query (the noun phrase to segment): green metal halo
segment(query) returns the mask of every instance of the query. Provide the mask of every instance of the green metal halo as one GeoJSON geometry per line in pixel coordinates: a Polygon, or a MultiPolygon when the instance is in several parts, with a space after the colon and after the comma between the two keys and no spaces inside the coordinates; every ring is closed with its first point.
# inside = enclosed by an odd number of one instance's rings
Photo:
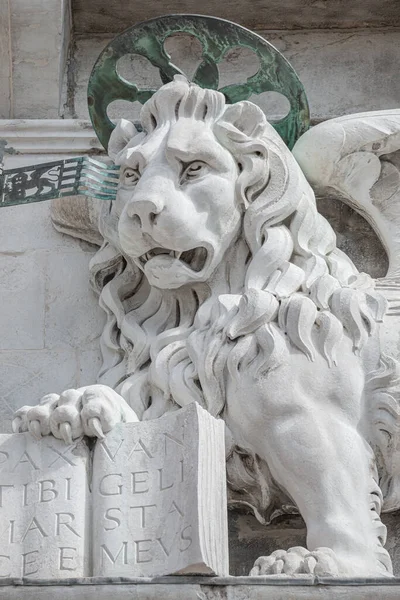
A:
{"type": "Polygon", "coordinates": [[[101,143],[107,149],[109,138],[115,126],[107,114],[107,108],[111,102],[117,100],[138,101],[143,104],[155,93],[155,89],[140,89],[120,76],[117,71],[117,63],[120,58],[129,54],[136,54],[147,58],[151,64],[158,68],[163,84],[172,81],[175,75],[184,73],[172,63],[164,47],[165,40],[172,34],[181,33],[192,35],[200,41],[203,50],[202,61],[191,81],[204,88],[217,89],[224,94],[228,104],[248,99],[251,95],[271,91],[280,93],[286,97],[290,104],[290,112],[282,119],[272,124],[291,150],[295,142],[309,127],[309,110],[307,98],[303,87],[294,69],[279,51],[260,36],[241,26],[219,18],[196,15],[168,15],[145,21],[130,28],[113,39],[99,56],[90,75],[88,87],[88,105],[92,124],[101,143]],[[243,84],[234,84],[219,88],[219,76],[218,65],[230,49],[238,46],[252,50],[258,57],[260,64],[259,70],[243,84]]]}

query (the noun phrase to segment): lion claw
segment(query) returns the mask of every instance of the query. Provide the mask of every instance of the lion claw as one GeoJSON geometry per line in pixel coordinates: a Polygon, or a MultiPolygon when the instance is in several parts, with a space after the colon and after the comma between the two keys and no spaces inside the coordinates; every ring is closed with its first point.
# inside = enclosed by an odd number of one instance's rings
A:
{"type": "Polygon", "coordinates": [[[309,575],[338,576],[338,561],[334,552],[329,548],[319,548],[311,552],[305,548],[299,547],[292,547],[288,551],[278,550],[274,551],[271,555],[260,557],[256,560],[253,568],[250,573],[251,576],[265,576],[285,574],[286,576],[296,577],[300,575],[309,575]]]}
{"type": "Polygon", "coordinates": [[[103,431],[100,419],[96,417],[93,417],[88,420],[88,427],[94,431],[96,435],[99,439],[104,439],[105,435],[103,431]]]}
{"type": "Polygon", "coordinates": [[[30,420],[28,426],[29,432],[38,440],[40,440],[42,436],[40,422],[37,420],[30,420]]]}
{"type": "Polygon", "coordinates": [[[281,574],[283,570],[284,566],[284,561],[280,559],[278,559],[274,564],[272,567],[272,570],[274,574],[281,574]]]}
{"type": "Polygon", "coordinates": [[[85,435],[103,440],[107,432],[120,422],[136,422],[138,419],[136,414],[119,394],[107,386],[99,385],[76,389],[68,389],[60,395],[52,394],[43,397],[38,406],[23,406],[15,413],[12,425],[14,433],[28,431],[38,440],[52,433],[55,438],[62,439],[67,445],[72,445],[74,441],[85,435]]]}
{"type": "Polygon", "coordinates": [[[313,574],[317,563],[316,559],[312,556],[310,555],[304,559],[304,569],[306,573],[313,574]]]}
{"type": "Polygon", "coordinates": [[[19,433],[20,431],[20,427],[22,422],[22,418],[20,417],[15,417],[12,422],[12,429],[13,433],[19,433]]]}
{"type": "Polygon", "coordinates": [[[72,445],[73,441],[71,424],[67,422],[64,422],[60,424],[59,429],[60,435],[66,444],[71,445],[72,445]]]}

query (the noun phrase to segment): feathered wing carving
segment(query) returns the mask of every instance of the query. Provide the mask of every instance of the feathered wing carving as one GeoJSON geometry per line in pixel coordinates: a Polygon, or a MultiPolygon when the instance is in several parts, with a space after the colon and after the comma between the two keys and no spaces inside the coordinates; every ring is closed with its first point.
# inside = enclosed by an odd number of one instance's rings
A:
{"type": "Polygon", "coordinates": [[[329,120],[314,127],[304,134],[296,143],[293,153],[309,182],[317,193],[336,192],[348,204],[360,213],[372,226],[380,238],[388,254],[390,263],[387,278],[400,278],[400,109],[357,114],[329,120]]]}
{"type": "Polygon", "coordinates": [[[357,114],[333,119],[314,127],[300,138],[293,149],[293,153],[312,187],[320,195],[335,195],[358,212],[370,223],[385,247],[389,260],[389,268],[386,277],[375,281],[375,286],[388,301],[388,309],[381,327],[381,339],[382,359],[378,370],[368,374],[365,391],[364,431],[375,450],[380,474],[380,484],[384,497],[383,511],[388,512],[400,508],[400,304],[400,109],[357,114]]]}
{"type": "Polygon", "coordinates": [[[99,215],[105,202],[109,205],[110,201],[99,200],[94,198],[81,196],[71,196],[53,200],[51,204],[51,217],[54,227],[60,232],[88,242],[98,246],[103,245],[103,237],[99,230],[99,215]]]}

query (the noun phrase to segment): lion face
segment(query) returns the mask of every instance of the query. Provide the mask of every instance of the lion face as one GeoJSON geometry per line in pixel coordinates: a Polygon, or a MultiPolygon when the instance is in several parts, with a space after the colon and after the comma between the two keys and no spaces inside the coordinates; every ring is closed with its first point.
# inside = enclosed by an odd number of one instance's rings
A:
{"type": "Polygon", "coordinates": [[[118,231],[121,248],[145,274],[150,284],[161,289],[174,289],[185,285],[208,280],[239,233],[241,220],[241,208],[235,197],[235,184],[238,174],[238,167],[230,152],[221,146],[214,135],[211,126],[202,121],[181,118],[171,125],[157,129],[137,144],[129,145],[120,160],[121,168],[121,179],[117,199],[117,209],[120,213],[118,231]]]}

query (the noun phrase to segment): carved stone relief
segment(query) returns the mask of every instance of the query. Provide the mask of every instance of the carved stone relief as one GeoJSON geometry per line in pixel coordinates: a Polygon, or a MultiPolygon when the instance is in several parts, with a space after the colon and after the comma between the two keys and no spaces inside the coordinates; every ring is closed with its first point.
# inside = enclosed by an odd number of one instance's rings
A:
{"type": "MultiPolygon", "coordinates": [[[[214,418],[198,405],[193,403],[184,408],[153,421],[118,423],[105,439],[98,440],[93,449],[79,436],[68,445],[52,436],[41,437],[37,426],[31,423],[31,433],[0,435],[0,529],[3,533],[0,544],[0,577],[24,577],[37,579],[74,578],[95,576],[118,577],[148,577],[173,574],[229,575],[225,468],[224,423],[214,418]]],[[[61,403],[57,411],[67,417],[71,414],[61,403]]],[[[92,435],[101,433],[92,420],[92,435]]],[[[96,386],[97,398],[101,393],[102,386],[96,386]]],[[[68,428],[63,420],[61,431],[68,428]]]]}
{"type": "MultiPolygon", "coordinates": [[[[109,317],[102,338],[104,365],[98,381],[119,392],[108,392],[107,411],[101,394],[90,392],[90,412],[78,392],[67,416],[57,400],[41,420],[36,409],[19,411],[19,430],[29,429],[37,435],[49,432],[70,441],[83,433],[101,436],[133,410],[141,420],[153,419],[194,401],[227,423],[227,470],[231,504],[252,507],[259,519],[266,522],[279,513],[299,510],[307,525],[307,548],[280,550],[258,560],[251,574],[302,573],[337,576],[379,576],[391,574],[391,561],[384,547],[386,533],[379,517],[382,507],[391,510],[399,506],[397,446],[397,359],[379,335],[396,278],[393,261],[390,268],[392,286],[359,273],[348,257],[336,248],[334,231],[316,209],[314,195],[296,160],[256,106],[246,101],[227,106],[221,93],[199,88],[178,75],[173,83],[165,85],[142,107],[143,134],[127,121],[121,121],[110,138],[109,155],[122,170],[116,202],[103,208],[98,227],[105,241],[91,264],[92,282],[109,317]]],[[[362,147],[361,163],[369,164],[368,143],[375,152],[380,139],[384,156],[396,150],[398,113],[389,118],[387,114],[375,114],[372,140],[364,129],[367,117],[353,117],[352,130],[358,132],[349,151],[337,144],[346,157],[347,176],[335,145],[335,138],[315,127],[296,144],[295,155],[313,184],[309,163],[322,178],[341,164],[336,179],[360,200],[355,206],[369,216],[373,203],[360,204],[370,187],[392,207],[397,189],[395,160],[383,172],[377,156],[372,180],[361,179],[357,188],[358,162],[347,155],[362,147]],[[316,168],[310,148],[324,156],[314,139],[319,135],[333,156],[316,168]]],[[[384,228],[385,213],[375,202],[370,220],[388,248],[396,243],[396,221],[384,228]]],[[[334,122],[319,127],[337,127],[334,122]]]]}
{"type": "MultiPolygon", "coordinates": [[[[260,523],[267,523],[282,514],[300,512],[307,527],[306,547],[279,549],[256,560],[251,575],[358,577],[392,577],[392,570],[381,512],[400,508],[399,403],[399,277],[400,111],[386,111],[334,119],[305,132],[291,152],[259,108],[247,100],[228,105],[222,92],[199,87],[180,75],[162,87],[143,105],[140,128],[122,118],[111,135],[107,152],[121,173],[115,201],[88,206],[86,216],[58,202],[54,212],[57,229],[102,244],[90,265],[90,281],[108,318],[101,339],[103,362],[97,385],[45,396],[37,407],[23,407],[15,414],[14,431],[32,433],[37,439],[51,434],[70,445],[83,436],[99,438],[94,453],[94,489],[100,493],[93,510],[95,523],[105,518],[106,525],[95,533],[95,573],[149,575],[186,570],[196,563],[202,572],[226,573],[224,527],[218,532],[218,550],[212,560],[199,550],[195,560],[182,559],[182,543],[190,541],[183,520],[168,537],[174,541],[168,548],[157,527],[171,516],[183,518],[186,513],[170,490],[158,451],[152,477],[147,463],[154,454],[142,443],[138,469],[113,471],[117,453],[136,438],[137,427],[151,431],[156,446],[163,416],[173,411],[177,424],[184,411],[198,405],[210,413],[210,441],[213,428],[224,427],[229,505],[253,511],[260,523]],[[316,208],[314,192],[338,196],[369,220],[389,254],[388,276],[376,281],[360,271],[337,246],[335,232],[316,208]],[[135,494],[145,494],[145,504],[135,504],[118,492],[127,487],[135,494]],[[150,492],[150,479],[158,472],[158,489],[150,492]],[[128,543],[135,546],[132,562],[128,555],[128,543]],[[159,506],[156,517],[150,517],[153,506],[159,506]]],[[[180,497],[197,498],[200,513],[208,500],[200,486],[196,491],[180,490],[180,497]]],[[[180,449],[176,448],[169,474],[182,479],[180,449]]],[[[190,511],[200,533],[207,518],[190,511]]],[[[219,502],[223,496],[221,472],[215,479],[219,502]]],[[[180,435],[171,428],[169,439],[179,446],[180,435]]],[[[191,469],[201,468],[194,458],[191,469]]],[[[211,474],[212,465],[201,467],[211,474]]]]}
{"type": "Polygon", "coordinates": [[[190,573],[228,575],[228,560],[223,423],[213,418],[199,406],[193,405],[157,420],[117,425],[103,441],[96,444],[93,460],[93,522],[98,525],[93,530],[93,576],[149,577],[174,573],[190,573]]]}

